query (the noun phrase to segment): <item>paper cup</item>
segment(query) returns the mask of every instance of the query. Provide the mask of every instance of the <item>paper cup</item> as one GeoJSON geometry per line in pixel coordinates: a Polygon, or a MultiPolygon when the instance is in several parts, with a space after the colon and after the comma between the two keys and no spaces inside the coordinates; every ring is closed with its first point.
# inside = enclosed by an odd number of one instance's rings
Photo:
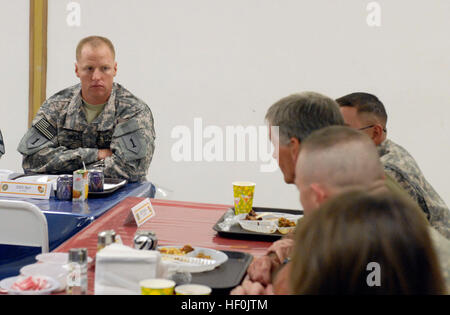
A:
{"type": "Polygon", "coordinates": [[[252,209],[253,199],[255,187],[256,184],[252,182],[233,182],[234,205],[235,209],[235,214],[237,215],[243,213],[249,213],[252,209]]]}
{"type": "Polygon", "coordinates": [[[165,279],[147,279],[139,282],[139,284],[141,288],[141,295],[173,295],[174,293],[174,288],[176,284],[174,281],[165,279]]]}
{"type": "Polygon", "coordinates": [[[210,287],[204,285],[192,284],[183,284],[185,285],[180,285],[175,288],[175,291],[176,295],[210,295],[212,290],[210,287]]]}

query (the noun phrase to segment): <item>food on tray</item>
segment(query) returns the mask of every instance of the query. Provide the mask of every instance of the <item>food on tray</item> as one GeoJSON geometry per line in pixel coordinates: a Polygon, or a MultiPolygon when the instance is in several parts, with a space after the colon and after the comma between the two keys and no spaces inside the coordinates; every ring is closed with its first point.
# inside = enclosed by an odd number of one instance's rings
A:
{"type": "Polygon", "coordinates": [[[19,278],[11,287],[12,290],[21,291],[37,291],[46,289],[50,287],[50,284],[45,278],[37,276],[30,276],[25,278],[23,277],[19,278]]]}
{"type": "MultiPolygon", "coordinates": [[[[178,255],[180,256],[185,255],[195,250],[194,249],[191,245],[186,245],[180,248],[176,247],[164,247],[157,249],[163,254],[174,255],[178,255]]],[[[199,258],[208,259],[212,259],[211,256],[205,254],[202,252],[200,252],[194,257],[199,258]]]]}
{"type": "Polygon", "coordinates": [[[199,253],[195,256],[196,258],[211,259],[211,256],[205,254],[201,252],[199,253]]]}
{"type": "Polygon", "coordinates": [[[160,253],[164,254],[175,255],[184,255],[192,251],[194,251],[193,247],[189,245],[186,245],[181,248],[175,247],[167,247],[159,248],[160,253]]]}
{"type": "Polygon", "coordinates": [[[258,220],[262,220],[262,218],[260,217],[258,217],[257,213],[252,209],[247,215],[245,218],[245,220],[249,220],[253,221],[258,220]]]}
{"type": "Polygon", "coordinates": [[[193,247],[189,245],[185,245],[181,250],[182,251],[186,254],[192,251],[194,251],[194,248],[193,247]]]}
{"type": "Polygon", "coordinates": [[[296,223],[295,222],[283,217],[279,218],[278,222],[278,226],[281,227],[295,227],[296,225],[296,223]]]}

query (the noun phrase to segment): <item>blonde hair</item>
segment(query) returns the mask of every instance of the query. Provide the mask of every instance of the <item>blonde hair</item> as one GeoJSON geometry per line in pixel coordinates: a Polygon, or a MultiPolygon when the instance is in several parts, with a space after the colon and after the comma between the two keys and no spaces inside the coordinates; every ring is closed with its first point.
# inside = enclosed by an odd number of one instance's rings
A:
{"type": "Polygon", "coordinates": [[[94,49],[102,45],[106,45],[111,51],[113,56],[113,60],[115,57],[115,51],[114,46],[110,40],[108,38],[100,36],[88,36],[90,37],[83,38],[78,44],[76,50],[76,60],[79,61],[83,47],[87,44],[91,45],[94,49]]]}

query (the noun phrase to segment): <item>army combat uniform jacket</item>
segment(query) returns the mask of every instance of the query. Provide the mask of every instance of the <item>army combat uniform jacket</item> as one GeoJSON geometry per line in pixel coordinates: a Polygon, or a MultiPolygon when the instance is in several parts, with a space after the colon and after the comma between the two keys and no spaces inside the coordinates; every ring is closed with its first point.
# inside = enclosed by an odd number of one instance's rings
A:
{"type": "Polygon", "coordinates": [[[397,181],[398,183],[418,204],[425,213],[431,225],[439,232],[448,239],[450,239],[450,211],[445,203],[425,178],[413,157],[402,147],[387,138],[378,148],[379,155],[385,171],[389,175],[397,181]]]}
{"type": "Polygon", "coordinates": [[[1,131],[0,132],[0,159],[5,152],[5,150],[4,143],[1,131]]]}
{"type": "Polygon", "coordinates": [[[154,123],[152,113],[148,106],[119,84],[114,83],[110,97],[103,110],[98,117],[88,124],[82,107],[81,88],[80,84],[64,89],[46,100],[40,108],[29,129],[19,144],[18,150],[23,156],[23,168],[25,173],[68,174],[83,167],[83,161],[87,168],[102,168],[106,178],[123,178],[132,182],[145,181],[147,172],[153,155],[155,138],[154,123]],[[98,149],[112,149],[113,155],[100,162],[97,161],[98,149]]]}

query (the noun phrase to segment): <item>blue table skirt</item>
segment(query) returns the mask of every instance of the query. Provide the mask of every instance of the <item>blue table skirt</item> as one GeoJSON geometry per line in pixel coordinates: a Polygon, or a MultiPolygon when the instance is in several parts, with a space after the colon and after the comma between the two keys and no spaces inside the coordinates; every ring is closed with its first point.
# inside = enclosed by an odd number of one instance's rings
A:
{"type": "MultiPolygon", "coordinates": [[[[143,183],[131,183],[109,195],[89,199],[85,202],[59,201],[53,197],[48,200],[32,199],[2,198],[13,200],[24,200],[32,203],[42,210],[46,217],[48,225],[50,251],[54,249],[84,228],[97,218],[127,197],[132,196],[154,198],[156,190],[154,185],[148,182],[143,183]]],[[[19,274],[22,267],[36,262],[35,257],[42,251],[37,247],[10,245],[0,245],[0,279],[19,274]]]]}

